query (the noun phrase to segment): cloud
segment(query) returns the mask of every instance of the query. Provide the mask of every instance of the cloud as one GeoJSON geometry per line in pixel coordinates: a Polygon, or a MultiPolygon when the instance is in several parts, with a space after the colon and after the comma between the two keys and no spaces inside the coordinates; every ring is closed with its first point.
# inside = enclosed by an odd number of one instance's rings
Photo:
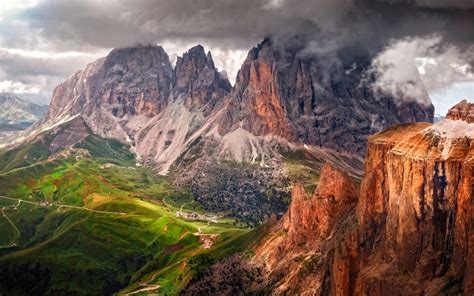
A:
{"type": "MultiPolygon", "coordinates": [[[[248,0],[172,0],[122,0],[104,1],[84,0],[78,1],[44,0],[10,1],[7,8],[0,12],[0,47],[9,50],[7,54],[0,52],[0,79],[36,85],[38,81],[46,81],[41,87],[42,91],[50,92],[54,81],[65,78],[84,65],[113,48],[141,43],[163,44],[172,58],[198,42],[211,50],[217,66],[222,70],[226,70],[232,80],[247,51],[265,36],[272,35],[277,42],[285,43],[287,39],[296,34],[306,43],[304,53],[337,62],[338,50],[348,48],[361,48],[373,56],[380,56],[380,66],[384,64],[383,53],[400,40],[399,51],[406,40],[415,39],[423,40],[436,33],[440,44],[428,54],[436,54],[443,44],[452,49],[443,52],[459,53],[474,42],[474,4],[472,0],[248,0]],[[10,49],[19,49],[26,52],[14,52],[10,49]]],[[[387,78],[400,79],[409,74],[394,70],[387,78]]],[[[474,64],[472,60],[461,60],[461,64],[470,63],[474,64]]],[[[418,59],[431,56],[414,54],[418,59]]],[[[459,58],[472,58],[460,54],[459,58]]],[[[412,48],[405,44],[407,50],[412,48]]]]}
{"type": "Polygon", "coordinates": [[[0,81],[0,92],[19,93],[19,94],[24,93],[39,94],[40,92],[41,91],[39,87],[34,87],[27,85],[24,84],[20,82],[15,82],[7,80],[3,80],[5,81],[0,81]]]}
{"type": "Polygon", "coordinates": [[[464,48],[442,43],[442,38],[436,35],[425,37],[413,37],[394,40],[373,59],[371,66],[366,75],[375,77],[372,87],[379,94],[389,94],[399,99],[424,101],[427,95],[426,90],[433,94],[444,92],[448,88],[457,83],[469,82],[474,83],[474,77],[470,63],[474,58],[474,44],[464,48]]]}

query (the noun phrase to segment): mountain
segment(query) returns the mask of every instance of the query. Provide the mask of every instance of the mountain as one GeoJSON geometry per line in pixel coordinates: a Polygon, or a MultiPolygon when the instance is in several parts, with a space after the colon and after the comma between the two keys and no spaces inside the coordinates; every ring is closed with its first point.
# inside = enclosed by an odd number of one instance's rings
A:
{"type": "Polygon", "coordinates": [[[51,95],[49,94],[37,93],[39,94],[33,93],[18,93],[16,95],[25,101],[39,105],[49,105],[51,95]]]}
{"type": "Polygon", "coordinates": [[[303,55],[304,46],[283,48],[268,38],[250,51],[238,74],[235,86],[231,88],[229,81],[219,73],[215,67],[210,52],[206,55],[202,46],[196,46],[177,59],[175,70],[171,66],[168,56],[160,46],[143,46],[115,49],[106,58],[100,59],[73,75],[55,89],[44,124],[50,124],[80,113],[93,131],[100,135],[130,143],[140,160],[151,163],[162,173],[167,173],[172,165],[197,142],[214,142],[217,147],[211,148],[209,143],[204,145],[211,154],[234,160],[266,164],[274,150],[268,143],[277,142],[287,146],[292,143],[348,152],[360,157],[364,156],[367,136],[394,124],[418,121],[433,121],[433,108],[428,97],[399,100],[374,94],[362,76],[370,61],[368,56],[350,58],[341,53],[342,64],[325,69],[322,62],[309,55],[303,55]],[[356,69],[346,75],[346,68],[354,67],[354,63],[358,63],[356,69]]]}
{"type": "Polygon", "coordinates": [[[41,119],[48,109],[48,107],[44,105],[39,105],[28,102],[13,94],[7,93],[0,93],[0,131],[16,131],[25,129],[37,121],[41,119]]]}
{"type": "Polygon", "coordinates": [[[450,109],[445,119],[436,124],[422,123],[398,125],[370,137],[365,165],[365,174],[358,191],[348,175],[327,164],[321,172],[321,179],[318,188],[310,198],[302,185],[295,184],[292,191],[292,202],[288,213],[266,231],[267,235],[254,246],[255,254],[251,262],[267,275],[256,290],[270,290],[273,294],[354,295],[471,295],[474,291],[472,243],[474,237],[471,228],[474,208],[472,208],[474,135],[474,104],[463,101],[450,109]]]}
{"type": "Polygon", "coordinates": [[[345,49],[337,53],[337,62],[330,63],[306,52],[306,44],[296,37],[280,44],[268,38],[250,51],[237,76],[236,84],[227,98],[228,104],[219,122],[219,134],[224,135],[234,133],[241,129],[256,136],[269,136],[282,138],[293,143],[299,143],[347,152],[363,157],[365,153],[367,136],[398,123],[422,121],[432,121],[434,111],[426,91],[423,97],[404,100],[375,94],[370,87],[371,81],[364,78],[364,73],[370,64],[370,54],[360,53],[353,49],[345,49]]]}
{"type": "Polygon", "coordinates": [[[277,43],[268,38],[250,51],[239,72],[234,87],[215,67],[211,53],[205,53],[202,46],[195,46],[178,58],[174,70],[165,51],[159,46],[139,46],[115,49],[105,57],[92,63],[57,86],[53,94],[49,110],[36,132],[66,122],[75,116],[80,116],[93,133],[106,138],[115,139],[130,146],[138,161],[152,167],[160,174],[173,176],[175,184],[192,188],[200,203],[208,210],[227,212],[252,224],[257,224],[273,213],[283,214],[286,207],[283,201],[289,197],[288,180],[307,170],[318,170],[326,160],[356,176],[361,176],[367,136],[397,123],[433,120],[433,108],[428,97],[401,100],[388,96],[380,96],[371,90],[370,81],[361,77],[370,64],[370,55],[341,52],[338,57],[339,62],[328,66],[323,59],[305,53],[304,44],[296,42],[277,43]]]}

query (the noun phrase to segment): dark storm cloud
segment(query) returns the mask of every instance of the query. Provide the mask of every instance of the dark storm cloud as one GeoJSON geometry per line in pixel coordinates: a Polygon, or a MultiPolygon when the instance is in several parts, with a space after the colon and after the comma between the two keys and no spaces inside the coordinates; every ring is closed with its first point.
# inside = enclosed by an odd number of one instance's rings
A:
{"type": "MultiPolygon", "coordinates": [[[[247,50],[269,34],[282,43],[295,34],[300,36],[305,48],[304,54],[331,55],[344,47],[359,47],[371,52],[375,57],[386,50],[401,47],[394,45],[394,40],[425,40],[434,34],[441,40],[428,49],[430,53],[436,52],[443,53],[445,47],[455,46],[460,53],[467,52],[474,42],[474,0],[257,0],[124,0],[106,1],[76,0],[72,1],[58,0],[44,0],[15,16],[15,21],[0,21],[1,46],[34,50],[39,49],[52,52],[71,51],[91,52],[139,43],[179,42],[188,44],[195,43],[205,43],[214,48],[247,50]]],[[[35,60],[28,67],[24,59],[2,61],[3,71],[10,75],[21,78],[21,72],[60,77],[73,68],[67,65],[61,69],[50,69],[59,65],[35,60]]],[[[467,62],[474,63],[468,55],[463,55],[467,62]]]]}
{"type": "Polygon", "coordinates": [[[414,1],[380,0],[376,1],[360,0],[323,0],[319,1],[299,0],[241,0],[237,1],[191,0],[91,1],[45,1],[25,12],[23,17],[29,23],[32,30],[36,29],[43,38],[63,49],[72,49],[94,47],[114,47],[137,43],[155,42],[166,39],[189,39],[194,41],[205,40],[217,43],[221,46],[225,46],[246,48],[268,34],[324,32],[328,33],[352,31],[352,34],[344,34],[346,38],[351,36],[363,39],[378,37],[383,39],[411,35],[431,33],[435,31],[447,30],[456,37],[473,38],[472,23],[472,11],[466,12],[467,8],[474,9],[474,0],[420,0],[414,1]],[[458,26],[466,22],[461,31],[458,26]]]}

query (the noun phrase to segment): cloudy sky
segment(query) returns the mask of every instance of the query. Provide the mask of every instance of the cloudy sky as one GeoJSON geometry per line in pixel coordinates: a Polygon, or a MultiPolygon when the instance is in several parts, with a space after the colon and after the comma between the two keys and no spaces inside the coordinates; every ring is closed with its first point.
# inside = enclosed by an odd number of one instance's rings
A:
{"type": "Polygon", "coordinates": [[[228,73],[232,82],[249,49],[266,36],[283,39],[296,34],[306,36],[308,52],[322,58],[343,48],[357,47],[366,49],[373,54],[373,64],[370,70],[378,77],[374,88],[400,96],[406,95],[416,95],[421,86],[427,89],[438,113],[444,114],[449,107],[461,98],[474,99],[474,0],[232,0],[2,0],[0,11],[0,90],[33,95],[38,99],[47,101],[56,85],[88,63],[107,54],[112,48],[137,44],[161,44],[173,60],[196,43],[204,45],[207,50],[211,50],[217,66],[228,73]]]}

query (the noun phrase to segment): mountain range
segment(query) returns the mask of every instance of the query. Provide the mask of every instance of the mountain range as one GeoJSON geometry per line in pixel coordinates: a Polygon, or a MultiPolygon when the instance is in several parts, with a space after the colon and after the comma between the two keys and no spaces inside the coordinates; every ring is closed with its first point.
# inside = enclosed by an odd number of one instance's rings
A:
{"type": "Polygon", "coordinates": [[[268,38],[250,50],[233,84],[216,68],[211,53],[199,45],[187,50],[173,65],[161,46],[143,45],[117,49],[75,73],[55,88],[48,111],[41,120],[0,150],[0,204],[5,222],[0,225],[6,234],[0,237],[0,290],[18,294],[79,294],[126,295],[155,293],[170,295],[469,295],[474,293],[472,242],[472,151],[474,135],[474,104],[463,100],[433,124],[434,109],[425,90],[419,98],[399,98],[377,92],[371,87],[376,78],[366,75],[374,56],[356,48],[341,49],[331,62],[308,52],[303,40],[296,36],[284,42],[268,38]]]}
{"type": "Polygon", "coordinates": [[[264,40],[251,50],[238,73],[234,87],[216,68],[210,52],[206,53],[201,45],[193,47],[178,58],[174,68],[162,47],[153,45],[114,49],[107,56],[96,61],[72,75],[55,89],[46,115],[29,135],[19,138],[16,146],[35,138],[37,133],[79,117],[94,134],[126,144],[140,162],[162,175],[172,175],[176,185],[190,187],[200,203],[208,210],[228,211],[256,226],[275,211],[282,216],[285,205],[278,201],[289,198],[288,181],[293,177],[286,164],[291,161],[310,162],[310,168],[318,170],[327,159],[356,178],[362,176],[367,137],[395,124],[420,121],[433,122],[434,109],[425,90],[423,97],[401,99],[375,92],[371,86],[372,79],[363,75],[370,66],[371,58],[369,53],[348,48],[339,52],[337,62],[331,63],[306,53],[304,43],[296,37],[285,42],[276,42],[269,38],[264,40]],[[248,174],[242,174],[248,165],[253,166],[248,174]],[[235,169],[234,163],[244,164],[235,169]]]}

